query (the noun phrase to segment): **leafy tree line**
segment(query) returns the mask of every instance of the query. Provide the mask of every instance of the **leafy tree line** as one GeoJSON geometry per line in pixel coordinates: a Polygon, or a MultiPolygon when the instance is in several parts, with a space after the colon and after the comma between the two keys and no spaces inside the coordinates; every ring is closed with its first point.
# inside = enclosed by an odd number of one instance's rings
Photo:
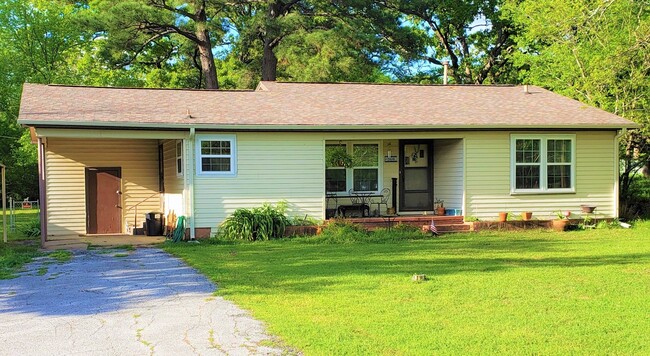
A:
{"type": "Polygon", "coordinates": [[[650,61],[649,0],[578,0],[569,2],[557,0],[207,0],[51,0],[0,0],[0,130],[0,159],[18,175],[11,180],[13,194],[21,197],[35,194],[35,155],[24,130],[16,124],[21,85],[25,82],[146,87],[207,88],[253,88],[259,80],[399,82],[441,83],[441,64],[448,61],[451,84],[475,84],[526,83],[539,85],[636,121],[644,128],[627,137],[621,151],[624,163],[621,185],[624,197],[628,196],[635,174],[647,165],[649,146],[647,139],[650,61]]]}

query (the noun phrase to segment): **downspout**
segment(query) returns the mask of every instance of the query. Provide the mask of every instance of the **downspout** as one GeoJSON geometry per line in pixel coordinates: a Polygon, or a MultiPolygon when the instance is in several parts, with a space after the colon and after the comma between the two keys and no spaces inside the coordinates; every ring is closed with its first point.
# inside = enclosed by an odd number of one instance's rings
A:
{"type": "Polygon", "coordinates": [[[187,160],[188,162],[186,167],[191,168],[186,171],[186,175],[188,186],[188,204],[189,208],[186,214],[188,216],[190,232],[190,240],[193,241],[195,240],[195,220],[194,197],[194,185],[195,163],[195,159],[194,155],[195,149],[195,128],[191,127],[189,133],[189,140],[187,160]]]}
{"type": "Polygon", "coordinates": [[[46,170],[44,146],[43,138],[38,137],[37,142],[38,170],[39,189],[40,211],[41,239],[41,247],[43,247],[47,239],[47,213],[48,203],[46,193],[46,170]]]}
{"type": "Polygon", "coordinates": [[[620,178],[620,139],[627,134],[627,128],[624,128],[620,130],[619,129],[617,134],[614,139],[614,151],[615,155],[614,170],[614,180],[615,184],[614,189],[614,218],[619,218],[620,194],[619,180],[620,178]]]}

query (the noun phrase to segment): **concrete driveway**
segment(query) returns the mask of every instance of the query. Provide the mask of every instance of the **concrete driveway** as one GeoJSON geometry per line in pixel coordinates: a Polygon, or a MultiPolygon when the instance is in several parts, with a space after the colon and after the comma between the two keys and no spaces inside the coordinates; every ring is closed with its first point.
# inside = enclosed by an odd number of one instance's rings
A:
{"type": "Polygon", "coordinates": [[[49,258],[42,258],[30,264],[18,279],[0,280],[0,355],[206,355],[219,354],[238,355],[287,353],[273,344],[272,338],[265,333],[263,325],[234,304],[214,295],[215,286],[204,277],[177,259],[157,248],[144,248],[133,251],[99,250],[78,252],[69,262],[55,263],[49,258]]]}

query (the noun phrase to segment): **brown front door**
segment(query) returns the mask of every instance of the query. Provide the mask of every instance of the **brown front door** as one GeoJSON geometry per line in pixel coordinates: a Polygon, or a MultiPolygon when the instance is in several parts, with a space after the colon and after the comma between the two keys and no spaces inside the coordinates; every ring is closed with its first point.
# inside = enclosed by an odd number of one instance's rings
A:
{"type": "Polygon", "coordinates": [[[87,230],[87,234],[108,234],[121,232],[121,168],[86,168],[86,190],[87,230]]]}

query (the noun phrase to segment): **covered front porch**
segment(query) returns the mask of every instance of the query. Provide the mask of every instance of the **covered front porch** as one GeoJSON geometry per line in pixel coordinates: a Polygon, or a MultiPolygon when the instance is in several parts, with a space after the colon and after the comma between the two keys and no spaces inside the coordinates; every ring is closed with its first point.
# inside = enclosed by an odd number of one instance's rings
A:
{"type": "Polygon", "coordinates": [[[341,217],[357,217],[362,218],[392,215],[406,216],[463,215],[464,207],[464,140],[460,138],[423,138],[411,139],[406,134],[404,138],[377,139],[379,140],[366,139],[326,140],[325,145],[326,162],[325,175],[326,203],[326,218],[341,217]]]}

